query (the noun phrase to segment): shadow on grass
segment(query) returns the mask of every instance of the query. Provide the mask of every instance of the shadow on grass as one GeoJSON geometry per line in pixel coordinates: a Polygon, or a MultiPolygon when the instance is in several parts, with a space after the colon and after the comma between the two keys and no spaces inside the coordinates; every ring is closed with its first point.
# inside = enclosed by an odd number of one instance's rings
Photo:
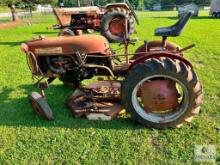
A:
{"type": "Polygon", "coordinates": [[[37,91],[32,85],[23,85],[16,88],[5,88],[1,91],[0,96],[0,125],[10,126],[17,127],[23,126],[28,127],[57,127],[77,129],[85,128],[112,129],[140,129],[144,127],[134,122],[129,118],[126,117],[115,119],[111,121],[90,121],[84,118],[73,118],[71,114],[69,109],[66,107],[65,103],[69,96],[72,94],[73,90],[69,87],[62,85],[51,85],[46,92],[47,99],[48,103],[53,111],[55,117],[55,121],[47,121],[38,117],[33,111],[28,101],[27,97],[21,97],[11,98],[11,93],[16,92],[16,89],[20,91],[24,91],[23,95],[28,95],[32,91],[37,91]]]}
{"type": "Polygon", "coordinates": [[[41,35],[42,33],[42,35],[51,34],[58,34],[58,31],[44,31],[40,32],[34,32],[33,34],[37,35],[41,35]]]}
{"type": "Polygon", "coordinates": [[[0,22],[0,26],[1,24],[2,23],[7,23],[11,21],[12,20],[5,18],[7,19],[1,19],[0,22]]]}
{"type": "Polygon", "coordinates": [[[16,46],[17,46],[27,41],[16,41],[14,42],[0,42],[0,45],[4,45],[13,47],[16,46]]]}

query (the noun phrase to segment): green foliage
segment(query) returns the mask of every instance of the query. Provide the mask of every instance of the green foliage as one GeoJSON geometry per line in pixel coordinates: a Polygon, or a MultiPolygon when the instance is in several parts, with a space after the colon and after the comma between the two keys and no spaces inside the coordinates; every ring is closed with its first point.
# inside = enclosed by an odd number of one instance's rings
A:
{"type": "MultiPolygon", "coordinates": [[[[152,9],[155,4],[161,3],[162,9],[172,9],[177,5],[179,5],[187,3],[195,3],[199,5],[209,5],[211,1],[211,0],[175,0],[139,0],[129,0],[129,2],[133,5],[135,9],[142,9],[142,7],[146,8],[147,9],[152,9]]],[[[122,2],[124,1],[122,0],[93,0],[94,4],[103,6],[107,4],[107,3],[122,2]]],[[[77,5],[77,0],[71,1],[73,0],[58,0],[58,3],[63,2],[66,7],[78,6],[77,5]]],[[[90,5],[91,0],[80,0],[81,6],[85,6],[90,5]]]]}
{"type": "MultiPolygon", "coordinates": [[[[162,8],[165,9],[170,9],[177,5],[179,5],[187,3],[195,3],[199,5],[209,5],[211,1],[211,0],[169,0],[159,0],[161,1],[155,0],[129,0],[129,2],[133,5],[135,9],[142,9],[142,7],[144,7],[148,9],[150,9],[156,4],[159,2],[161,2],[162,8]]],[[[58,4],[59,5],[62,1],[66,7],[74,7],[78,6],[77,4],[77,0],[30,0],[1,0],[0,3],[0,5],[4,5],[20,3],[23,2],[21,3],[44,4],[50,4],[53,6],[54,6],[58,4]]],[[[94,4],[103,6],[107,4],[108,3],[119,2],[123,2],[123,0],[93,0],[94,4]]],[[[91,4],[91,0],[80,0],[81,6],[87,6],[91,4]]]]}
{"type": "Polygon", "coordinates": [[[133,5],[135,9],[139,6],[140,0],[129,0],[129,2],[133,5]]]}
{"type": "Polygon", "coordinates": [[[144,0],[144,2],[143,2],[146,9],[150,9],[154,6],[153,5],[157,3],[157,0],[144,0]]]}
{"type": "Polygon", "coordinates": [[[21,3],[30,4],[34,4],[32,5],[37,4],[48,4],[55,5],[57,2],[57,0],[1,0],[0,3],[0,5],[4,6],[8,6],[8,5],[21,3]]]}
{"type": "Polygon", "coordinates": [[[0,3],[0,5],[5,6],[6,6],[18,3],[19,2],[21,2],[21,0],[1,0],[0,3]]]}
{"type": "Polygon", "coordinates": [[[182,1],[178,0],[159,0],[161,1],[155,0],[144,0],[144,2],[143,2],[145,6],[145,8],[150,9],[156,4],[160,2],[161,2],[162,9],[172,9],[176,6],[188,3],[195,3],[195,4],[203,6],[204,5],[210,5],[211,1],[212,0],[180,0],[182,1]]]}
{"type": "Polygon", "coordinates": [[[166,5],[173,5],[171,4],[179,5],[189,3],[194,3],[198,5],[203,5],[201,6],[206,5],[210,5],[211,1],[212,0],[180,0],[182,1],[178,0],[162,0],[163,3],[161,4],[166,5]]]}

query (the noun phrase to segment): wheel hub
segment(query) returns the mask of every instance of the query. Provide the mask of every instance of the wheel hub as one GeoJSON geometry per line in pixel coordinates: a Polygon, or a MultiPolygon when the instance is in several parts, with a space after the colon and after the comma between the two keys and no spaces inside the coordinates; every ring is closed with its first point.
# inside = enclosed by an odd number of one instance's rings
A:
{"type": "Polygon", "coordinates": [[[119,18],[117,18],[113,19],[110,23],[109,28],[109,30],[113,35],[122,36],[122,34],[124,30],[124,25],[123,20],[119,18]]]}
{"type": "Polygon", "coordinates": [[[145,111],[150,112],[158,112],[163,111],[165,112],[171,109],[172,109],[176,108],[179,104],[178,101],[179,95],[175,85],[175,82],[171,80],[154,80],[152,81],[143,83],[140,88],[140,92],[141,100],[144,106],[145,111]]]}

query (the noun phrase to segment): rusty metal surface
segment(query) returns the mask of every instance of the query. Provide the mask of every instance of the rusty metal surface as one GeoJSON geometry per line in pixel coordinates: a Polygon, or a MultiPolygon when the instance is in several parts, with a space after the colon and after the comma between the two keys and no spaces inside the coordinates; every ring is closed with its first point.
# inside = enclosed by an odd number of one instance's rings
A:
{"type": "Polygon", "coordinates": [[[125,29],[124,22],[123,18],[122,21],[120,18],[116,18],[112,20],[109,25],[109,31],[113,34],[119,36],[123,36],[124,31],[125,29]]]}
{"type": "Polygon", "coordinates": [[[64,8],[54,8],[54,9],[57,13],[66,14],[66,15],[79,13],[81,14],[94,13],[98,13],[100,12],[100,8],[96,6],[88,6],[86,7],[80,7],[64,8]]]}
{"type": "Polygon", "coordinates": [[[69,99],[68,98],[67,104],[69,108],[70,108],[73,115],[73,116],[77,117],[86,116],[90,114],[103,114],[112,118],[116,117],[122,109],[120,102],[120,90],[121,86],[119,82],[115,81],[99,81],[97,82],[89,85],[83,88],[77,89],[69,99]]]}
{"type": "Polygon", "coordinates": [[[27,51],[28,53],[28,48],[27,44],[23,43],[22,43],[20,48],[21,50],[22,51],[26,53],[27,51]]]}
{"type": "Polygon", "coordinates": [[[71,22],[71,16],[74,15],[81,14],[85,14],[89,17],[94,17],[92,18],[98,17],[98,15],[104,14],[102,10],[99,7],[95,6],[92,6],[88,7],[82,7],[66,8],[54,8],[53,10],[54,14],[56,17],[59,24],[63,26],[70,26],[71,22]]]}
{"type": "Polygon", "coordinates": [[[143,83],[140,88],[140,93],[141,99],[144,105],[145,110],[149,112],[152,111],[165,111],[176,108],[179,104],[178,101],[179,95],[175,85],[175,82],[171,80],[154,80],[152,81],[143,83]]]}
{"type": "MultiPolygon", "coordinates": [[[[162,41],[158,40],[154,41],[147,42],[147,43],[142,45],[135,51],[135,55],[134,55],[133,59],[136,59],[140,57],[140,55],[138,53],[142,52],[146,52],[161,51],[162,49],[162,41]]],[[[180,49],[182,48],[178,45],[174,43],[167,41],[166,44],[165,48],[170,51],[175,52],[180,49]]],[[[147,54],[142,54],[141,56],[142,56],[147,54]]],[[[183,56],[182,53],[181,56],[183,56]]]]}
{"type": "Polygon", "coordinates": [[[64,55],[67,54],[71,55],[77,52],[81,53],[90,54],[98,53],[101,54],[106,54],[110,55],[111,54],[110,47],[108,42],[104,37],[96,35],[82,35],[78,36],[67,36],[69,37],[63,36],[57,37],[43,38],[30,41],[25,44],[27,45],[29,50],[38,55],[48,55],[48,54],[52,55],[56,54],[60,54],[64,55]]]}

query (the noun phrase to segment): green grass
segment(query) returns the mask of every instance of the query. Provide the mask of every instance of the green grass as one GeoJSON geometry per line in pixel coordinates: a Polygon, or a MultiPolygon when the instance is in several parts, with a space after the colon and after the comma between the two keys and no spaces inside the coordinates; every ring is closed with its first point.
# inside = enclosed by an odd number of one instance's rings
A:
{"type": "MultiPolygon", "coordinates": [[[[12,29],[0,30],[0,96],[0,164],[176,164],[195,164],[194,159],[194,145],[211,144],[216,145],[218,154],[216,164],[220,164],[220,131],[216,131],[220,126],[220,92],[219,88],[220,76],[219,72],[220,70],[220,20],[212,19],[205,15],[191,20],[183,33],[180,37],[170,39],[183,47],[193,43],[197,44],[196,48],[186,52],[186,58],[190,60],[199,76],[204,88],[204,100],[200,114],[190,124],[186,124],[180,129],[173,129],[161,130],[150,128],[146,128],[138,124],[133,122],[128,118],[122,118],[108,122],[96,121],[88,121],[84,119],[76,119],[72,118],[70,112],[65,106],[65,101],[72,94],[72,89],[64,86],[57,80],[46,92],[47,98],[55,115],[56,119],[51,122],[45,121],[37,117],[32,111],[27,99],[27,95],[32,91],[36,90],[26,63],[25,55],[20,51],[19,44],[41,33],[51,36],[57,35],[57,32],[50,30],[46,30],[46,27],[56,23],[52,16],[37,16],[34,23],[30,26],[26,25],[12,29]]],[[[144,12],[139,14],[141,25],[137,27],[139,41],[135,47],[131,46],[130,52],[132,52],[145,41],[161,39],[153,36],[154,29],[159,26],[166,26],[172,24],[177,20],[174,13],[167,12],[163,13],[144,12]]]]}

